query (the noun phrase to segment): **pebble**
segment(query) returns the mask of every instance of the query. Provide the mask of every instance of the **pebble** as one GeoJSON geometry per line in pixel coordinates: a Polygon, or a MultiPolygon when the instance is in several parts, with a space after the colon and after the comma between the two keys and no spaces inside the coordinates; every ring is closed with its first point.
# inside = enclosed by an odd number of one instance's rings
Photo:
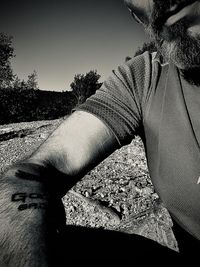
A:
{"type": "Polygon", "coordinates": [[[121,187],[120,190],[121,192],[125,192],[127,190],[123,187],[121,187]]]}
{"type": "Polygon", "coordinates": [[[71,211],[69,212],[73,212],[72,213],[76,211],[74,210],[76,210],[74,206],[70,206],[69,210],[71,211]]]}
{"type": "Polygon", "coordinates": [[[120,205],[115,205],[114,207],[120,214],[121,210],[120,205]]]}
{"type": "Polygon", "coordinates": [[[39,133],[39,138],[44,139],[46,139],[48,137],[48,133],[41,133],[40,135],[39,133]]]}
{"type": "Polygon", "coordinates": [[[90,197],[90,195],[88,191],[85,192],[85,197],[88,197],[86,198],[90,197]]]}
{"type": "Polygon", "coordinates": [[[9,132],[13,130],[11,127],[7,127],[9,128],[2,128],[1,127],[0,132],[9,132]]]}

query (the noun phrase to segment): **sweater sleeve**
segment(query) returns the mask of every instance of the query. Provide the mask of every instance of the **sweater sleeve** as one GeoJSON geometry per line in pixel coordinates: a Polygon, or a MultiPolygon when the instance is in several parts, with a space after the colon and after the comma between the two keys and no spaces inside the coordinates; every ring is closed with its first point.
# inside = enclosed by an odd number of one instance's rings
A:
{"type": "Polygon", "coordinates": [[[96,91],[96,93],[86,100],[87,101],[75,109],[85,111],[93,114],[103,121],[111,130],[115,136],[120,146],[130,143],[134,136],[139,133],[143,119],[143,108],[144,100],[148,92],[150,85],[152,67],[151,64],[151,56],[147,51],[144,54],[136,57],[123,64],[113,71],[111,76],[105,81],[100,89],[96,91]]]}

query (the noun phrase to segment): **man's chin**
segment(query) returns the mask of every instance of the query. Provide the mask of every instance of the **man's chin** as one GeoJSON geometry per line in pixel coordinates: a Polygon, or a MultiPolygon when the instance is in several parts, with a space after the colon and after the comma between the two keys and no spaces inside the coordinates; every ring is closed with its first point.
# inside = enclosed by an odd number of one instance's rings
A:
{"type": "Polygon", "coordinates": [[[164,41],[160,47],[160,53],[162,54],[164,62],[170,62],[174,64],[180,71],[181,74],[184,78],[186,80],[191,84],[193,85],[200,86],[200,74],[199,76],[200,70],[200,47],[198,48],[198,44],[200,45],[200,41],[196,43],[191,44],[191,47],[187,47],[186,48],[185,43],[176,42],[172,42],[168,43],[169,42],[164,41]]]}
{"type": "Polygon", "coordinates": [[[200,68],[200,38],[196,39],[186,37],[181,39],[172,41],[171,42],[163,41],[161,47],[160,46],[160,51],[163,56],[165,62],[171,62],[175,65],[180,69],[182,70],[186,70],[196,68],[200,68]]]}

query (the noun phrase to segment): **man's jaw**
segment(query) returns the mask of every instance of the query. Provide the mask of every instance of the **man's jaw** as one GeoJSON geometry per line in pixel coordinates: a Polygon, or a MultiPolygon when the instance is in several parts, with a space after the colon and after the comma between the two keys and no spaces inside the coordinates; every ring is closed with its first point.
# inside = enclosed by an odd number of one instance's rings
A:
{"type": "Polygon", "coordinates": [[[200,13],[200,0],[196,1],[192,0],[182,1],[173,1],[178,4],[176,4],[169,6],[169,1],[160,0],[160,6],[159,1],[155,2],[155,6],[152,15],[151,22],[147,30],[151,37],[155,42],[157,46],[165,61],[170,61],[174,63],[179,69],[189,69],[196,68],[200,66],[200,58],[199,54],[200,48],[200,15],[196,16],[197,20],[192,20],[195,18],[192,16],[187,16],[188,8],[191,8],[191,6],[195,5],[195,12],[198,5],[200,13]],[[171,18],[175,21],[168,26],[165,22],[172,22],[171,18]]]}

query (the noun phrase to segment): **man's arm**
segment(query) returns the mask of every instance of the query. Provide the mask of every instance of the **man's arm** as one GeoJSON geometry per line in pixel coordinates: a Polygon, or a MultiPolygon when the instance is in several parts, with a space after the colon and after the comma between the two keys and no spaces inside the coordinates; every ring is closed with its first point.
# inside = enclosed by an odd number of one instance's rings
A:
{"type": "MultiPolygon", "coordinates": [[[[31,157],[28,161],[35,163],[54,166],[56,169],[70,177],[79,177],[83,175],[103,160],[115,150],[119,147],[119,145],[114,135],[102,121],[90,113],[82,111],[76,111],[63,122],[40,147],[31,157]]],[[[66,178],[66,183],[68,182],[66,178]]]]}
{"type": "Polygon", "coordinates": [[[1,226],[0,231],[0,266],[49,266],[56,247],[55,240],[57,231],[60,225],[65,222],[61,202],[61,196],[83,176],[87,172],[109,155],[119,146],[113,134],[103,122],[88,112],[75,112],[64,121],[39,148],[30,158],[14,166],[4,174],[0,181],[0,222],[1,226]]]}

